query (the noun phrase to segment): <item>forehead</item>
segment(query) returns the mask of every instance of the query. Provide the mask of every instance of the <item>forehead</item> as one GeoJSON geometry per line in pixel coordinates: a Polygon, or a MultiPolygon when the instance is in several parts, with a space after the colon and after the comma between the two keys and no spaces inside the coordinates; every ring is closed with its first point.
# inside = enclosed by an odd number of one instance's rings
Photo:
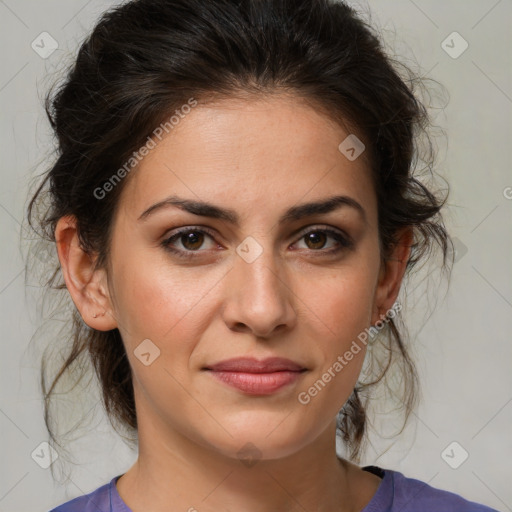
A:
{"type": "Polygon", "coordinates": [[[253,207],[311,200],[338,192],[351,195],[360,202],[371,203],[373,199],[368,159],[364,151],[356,160],[349,160],[339,148],[341,142],[353,136],[348,128],[337,123],[301,99],[293,96],[276,95],[271,97],[252,99],[227,99],[195,106],[162,138],[133,171],[123,192],[121,201],[133,214],[140,213],[152,203],[172,194],[176,194],[194,199],[210,199],[214,197],[225,204],[253,207]]]}

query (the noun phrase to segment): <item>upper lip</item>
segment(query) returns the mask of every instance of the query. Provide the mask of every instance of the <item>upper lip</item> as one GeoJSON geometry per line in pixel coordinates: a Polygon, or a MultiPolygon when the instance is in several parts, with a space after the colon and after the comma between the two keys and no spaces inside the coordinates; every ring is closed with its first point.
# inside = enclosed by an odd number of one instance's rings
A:
{"type": "Polygon", "coordinates": [[[280,371],[301,371],[306,369],[305,367],[289,359],[278,357],[271,357],[261,360],[244,357],[242,358],[235,358],[222,361],[212,365],[206,366],[205,369],[216,371],[227,371],[253,373],[270,373],[280,371]]]}

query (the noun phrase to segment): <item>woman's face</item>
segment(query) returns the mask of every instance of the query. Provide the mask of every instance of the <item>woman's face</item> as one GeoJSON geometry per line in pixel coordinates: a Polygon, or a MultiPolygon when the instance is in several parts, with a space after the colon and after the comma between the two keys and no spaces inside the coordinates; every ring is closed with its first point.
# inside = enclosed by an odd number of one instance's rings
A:
{"type": "MultiPolygon", "coordinates": [[[[247,442],[256,447],[264,460],[282,457],[301,449],[325,431],[352,392],[363,364],[365,346],[333,376],[333,366],[364,330],[379,318],[379,297],[385,293],[379,281],[380,261],[376,198],[365,153],[351,161],[337,147],[350,134],[296,98],[276,96],[266,100],[230,100],[193,108],[165,138],[132,170],[122,194],[114,223],[109,287],[113,315],[122,336],[133,372],[139,427],[176,434],[234,458],[247,442]],[[204,368],[238,356],[255,358],[282,357],[296,362],[305,371],[286,374],[291,380],[274,391],[265,386],[242,389],[222,381],[221,374],[204,368]],[[331,368],[331,378],[315,393],[307,392],[331,368]],[[183,201],[182,208],[165,200],[183,201]],[[332,205],[306,208],[309,203],[332,205]],[[347,198],[328,203],[335,197],[347,198]]],[[[277,377],[246,377],[267,382],[277,377]]]]}

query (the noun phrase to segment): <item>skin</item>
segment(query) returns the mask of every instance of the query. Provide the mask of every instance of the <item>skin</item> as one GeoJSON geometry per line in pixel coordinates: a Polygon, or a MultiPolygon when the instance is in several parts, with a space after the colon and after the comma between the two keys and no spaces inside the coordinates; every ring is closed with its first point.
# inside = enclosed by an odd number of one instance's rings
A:
{"type": "Polygon", "coordinates": [[[139,431],[139,455],[137,461],[116,483],[121,497],[134,512],[168,511],[360,511],[372,498],[382,480],[335,454],[335,416],[353,391],[364,360],[366,345],[306,406],[298,402],[298,394],[312,386],[361,333],[388,311],[396,300],[410,250],[411,230],[404,230],[389,261],[380,261],[376,198],[365,153],[351,162],[337,148],[350,132],[297,98],[276,94],[271,97],[221,100],[196,107],[142,161],[127,179],[115,218],[109,269],[93,269],[93,259],[80,249],[73,216],[60,218],[56,231],[59,258],[68,290],[85,323],[96,330],[120,329],[132,370],[139,431]],[[240,356],[268,357],[277,355],[297,361],[308,369],[297,382],[267,396],[252,396],[224,384],[202,370],[205,365],[240,356]],[[240,217],[240,225],[190,213],[173,206],[156,210],[144,220],[137,220],[143,211],[172,194],[234,210],[240,217]],[[366,219],[354,208],[346,205],[326,214],[316,214],[291,223],[279,224],[277,219],[290,207],[335,195],[350,196],[364,208],[366,219]],[[196,255],[194,259],[182,259],[165,250],[160,243],[181,227],[208,227],[212,232],[191,243],[182,237],[173,242],[173,248],[196,255]],[[160,349],[160,355],[147,367],[133,353],[146,338],[160,349]],[[264,252],[249,264],[235,250],[250,235],[264,252]],[[250,466],[241,462],[238,452],[248,442],[258,448],[257,460],[250,466]],[[331,235],[319,231],[327,226],[354,239],[353,248],[343,248],[331,235]],[[308,242],[307,232],[315,232],[320,238],[308,242]],[[328,249],[342,247],[337,254],[327,255],[328,249]]]}

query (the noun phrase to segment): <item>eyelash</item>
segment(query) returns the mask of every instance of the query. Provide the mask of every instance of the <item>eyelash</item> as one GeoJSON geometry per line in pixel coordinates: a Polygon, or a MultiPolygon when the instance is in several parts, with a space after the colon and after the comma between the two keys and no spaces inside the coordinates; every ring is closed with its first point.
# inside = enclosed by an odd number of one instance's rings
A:
{"type": "MultiPolygon", "coordinates": [[[[172,236],[168,237],[161,242],[161,245],[165,250],[170,252],[180,258],[190,260],[199,256],[197,253],[204,252],[199,250],[195,251],[188,250],[186,251],[175,249],[171,244],[185,234],[190,233],[201,233],[209,236],[214,240],[214,233],[209,229],[190,226],[191,227],[182,228],[175,232],[172,236]]],[[[350,238],[341,234],[340,232],[327,228],[314,228],[304,233],[298,238],[298,242],[311,233],[323,233],[329,235],[337,241],[340,245],[334,249],[322,250],[311,250],[312,252],[321,253],[320,255],[334,255],[344,250],[353,250],[354,244],[350,238]]]]}

